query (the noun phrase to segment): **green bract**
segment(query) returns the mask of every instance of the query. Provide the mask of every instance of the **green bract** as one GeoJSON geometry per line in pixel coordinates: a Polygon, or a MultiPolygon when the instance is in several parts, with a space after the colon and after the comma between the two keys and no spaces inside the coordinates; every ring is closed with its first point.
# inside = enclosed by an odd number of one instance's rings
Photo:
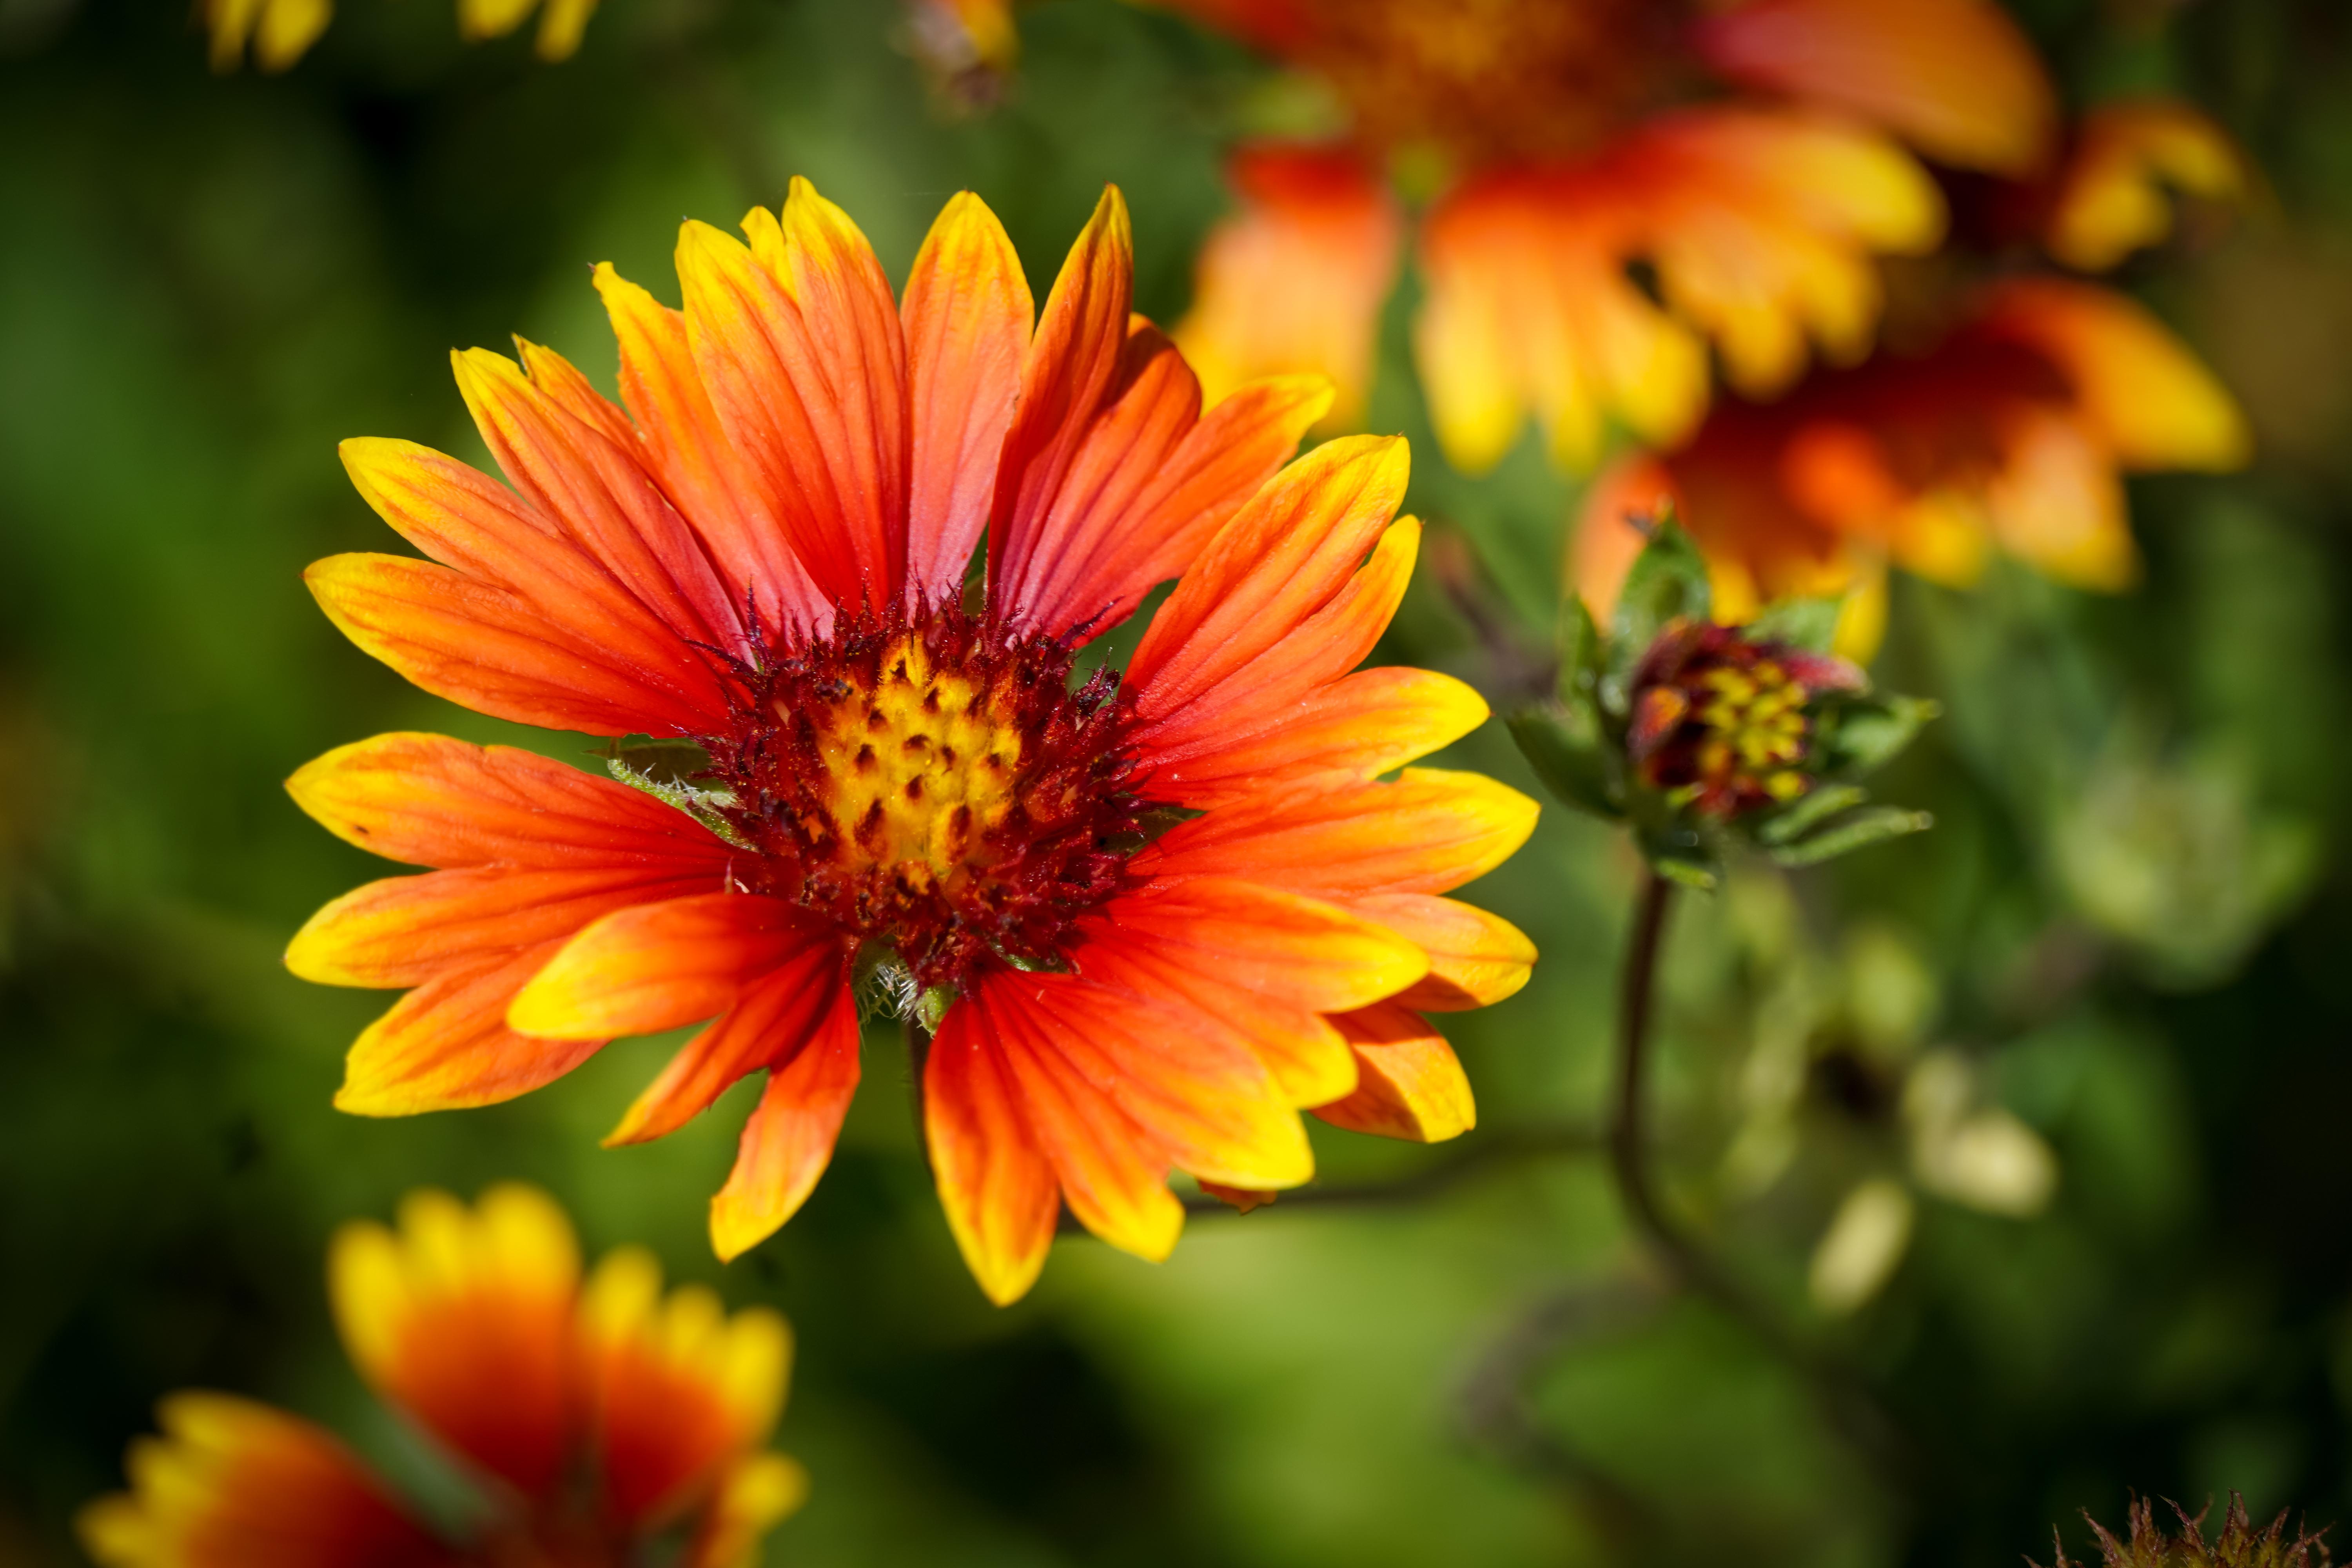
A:
{"type": "Polygon", "coordinates": [[[1857,780],[1898,754],[1936,710],[1932,702],[1871,691],[1862,672],[1829,651],[1839,606],[1833,599],[1783,600],[1738,628],[1713,622],[1706,564],[1686,532],[1665,518],[1631,567],[1608,626],[1601,626],[1578,595],[1564,600],[1559,628],[1559,672],[1550,697],[1507,715],[1510,731],[1547,789],[1564,803],[1630,826],[1643,854],[1661,875],[1695,886],[1714,887],[1729,842],[1746,841],[1784,867],[1809,865],[1930,826],[1927,814],[1871,803],[1857,780]]]}

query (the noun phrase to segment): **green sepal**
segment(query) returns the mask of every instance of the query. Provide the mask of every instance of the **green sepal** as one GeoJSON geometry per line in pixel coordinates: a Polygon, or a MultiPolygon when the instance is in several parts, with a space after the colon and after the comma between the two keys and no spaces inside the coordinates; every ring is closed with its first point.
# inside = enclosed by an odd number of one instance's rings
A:
{"type": "Polygon", "coordinates": [[[1612,821],[1623,818],[1622,784],[1616,776],[1616,759],[1590,711],[1582,719],[1566,709],[1547,705],[1522,709],[1507,717],[1508,730],[1544,786],[1561,802],[1612,821]]]}
{"type": "Polygon", "coordinates": [[[927,1035],[936,1035],[949,1009],[958,994],[954,988],[945,985],[933,985],[924,989],[917,999],[912,1016],[914,1021],[927,1035]]]}
{"type": "Polygon", "coordinates": [[[1572,715],[1598,714],[1600,682],[1606,669],[1606,652],[1599,626],[1580,593],[1570,592],[1562,604],[1558,629],[1559,667],[1554,691],[1560,704],[1572,715]]]}
{"type": "Polygon", "coordinates": [[[726,843],[741,849],[752,847],[723,813],[738,802],[730,789],[703,787],[691,781],[708,774],[711,760],[703,747],[686,741],[655,741],[630,744],[616,741],[595,754],[604,758],[609,776],[693,817],[726,843]]]}
{"type": "Polygon", "coordinates": [[[1724,873],[1721,861],[1706,837],[1687,826],[1670,823],[1640,825],[1635,831],[1636,847],[1658,875],[1669,880],[1701,891],[1712,891],[1719,886],[1724,873]]]}
{"type": "Polygon", "coordinates": [[[1743,630],[1758,639],[1783,643],[1812,653],[1831,654],[1844,600],[1832,597],[1793,597],[1775,601],[1763,608],[1743,630]]]}
{"type": "Polygon", "coordinates": [[[1880,805],[1853,811],[1811,837],[1769,849],[1769,858],[1784,868],[1808,867],[1882,841],[1926,830],[1934,824],[1930,814],[1880,805]]]}
{"type": "Polygon", "coordinates": [[[1880,768],[1906,749],[1940,709],[1933,700],[1890,695],[1834,695],[1824,700],[1816,721],[1814,772],[1823,775],[1854,775],[1880,768]]]}
{"type": "Polygon", "coordinates": [[[1864,804],[1868,792],[1853,784],[1827,784],[1817,786],[1787,805],[1757,817],[1752,831],[1758,842],[1768,848],[1790,843],[1837,814],[1864,804]]]}
{"type": "Polygon", "coordinates": [[[1622,686],[1636,663],[1669,624],[1678,619],[1703,621],[1710,618],[1711,596],[1706,562],[1690,536],[1667,514],[1663,514],[1629,570],[1619,597],[1611,629],[1609,673],[1613,695],[1622,702],[1622,686]]]}

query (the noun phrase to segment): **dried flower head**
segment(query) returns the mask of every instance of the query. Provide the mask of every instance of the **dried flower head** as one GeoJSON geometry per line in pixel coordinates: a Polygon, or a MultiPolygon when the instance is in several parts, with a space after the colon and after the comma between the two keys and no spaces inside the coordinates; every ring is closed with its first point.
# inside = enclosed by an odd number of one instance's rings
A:
{"type": "MultiPolygon", "coordinates": [[[[2099,1541],[2104,1568],[2331,1568],[2332,1558],[2320,1532],[2299,1529],[2291,1539],[2286,1532],[2287,1510],[2284,1510],[2263,1530],[2253,1528],[2241,1494],[2231,1491],[2221,1536],[2208,1543],[2201,1526],[2210,1507],[2192,1517],[2177,1502],[2166,1501],[2180,1523],[2181,1533],[2172,1536],[2157,1523],[2153,1499],[2135,1498],[2127,1512],[2128,1540],[2120,1541],[2085,1511],[2084,1517],[2099,1541]]],[[[2077,1568],[2066,1555],[2053,1532],[2054,1568],[2077,1568]]]]}

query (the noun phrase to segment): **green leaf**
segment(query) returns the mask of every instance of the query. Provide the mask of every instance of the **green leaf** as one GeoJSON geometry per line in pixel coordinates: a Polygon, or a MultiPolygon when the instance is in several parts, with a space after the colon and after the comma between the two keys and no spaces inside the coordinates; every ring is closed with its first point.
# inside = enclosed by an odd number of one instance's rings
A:
{"type": "Polygon", "coordinates": [[[1507,728],[1545,787],[1564,803],[1611,820],[1622,818],[1622,792],[1612,777],[1614,760],[1597,724],[1588,716],[1583,722],[1566,710],[1548,706],[1525,708],[1507,717],[1507,728]]]}
{"type": "Polygon", "coordinates": [[[1865,803],[1868,792],[1849,784],[1817,786],[1786,806],[1756,818],[1752,833],[1759,843],[1769,847],[1789,843],[1833,816],[1865,803]]]}
{"type": "Polygon", "coordinates": [[[1709,616],[1711,602],[1706,563],[1689,535],[1668,517],[1658,523],[1650,540],[1631,566],[1618,601],[1612,629],[1611,673],[1622,676],[1633,666],[1668,624],[1678,618],[1704,620],[1709,616]]]}
{"type": "Polygon", "coordinates": [[[1600,681],[1605,668],[1605,652],[1600,629],[1580,593],[1570,592],[1562,605],[1558,630],[1559,664],[1555,690],[1561,704],[1579,718],[1590,712],[1597,715],[1600,681]]]}
{"type": "Polygon", "coordinates": [[[1843,601],[1837,597],[1797,597],[1779,600],[1764,607],[1745,629],[1753,637],[1790,645],[1808,651],[1825,654],[1831,652],[1843,601]]]}
{"type": "Polygon", "coordinates": [[[1896,696],[1834,696],[1824,700],[1816,743],[1816,771],[1824,774],[1852,774],[1871,772],[1890,761],[1914,740],[1923,726],[1940,711],[1932,700],[1896,696]]]}
{"type": "Polygon", "coordinates": [[[689,742],[654,742],[634,744],[616,742],[595,754],[604,757],[610,776],[692,816],[725,842],[740,848],[752,847],[723,812],[738,803],[731,789],[700,787],[690,781],[707,774],[711,761],[704,749],[689,742]]]}
{"type": "Polygon", "coordinates": [[[1770,858],[1782,867],[1794,868],[1816,864],[1882,841],[1927,829],[1933,823],[1930,814],[1882,805],[1857,810],[1810,837],[1769,850],[1770,858]]]}
{"type": "Polygon", "coordinates": [[[671,784],[683,784],[692,778],[709,775],[712,761],[704,747],[689,741],[671,740],[625,742],[616,740],[594,754],[605,759],[609,772],[616,762],[625,765],[636,777],[671,784]]]}

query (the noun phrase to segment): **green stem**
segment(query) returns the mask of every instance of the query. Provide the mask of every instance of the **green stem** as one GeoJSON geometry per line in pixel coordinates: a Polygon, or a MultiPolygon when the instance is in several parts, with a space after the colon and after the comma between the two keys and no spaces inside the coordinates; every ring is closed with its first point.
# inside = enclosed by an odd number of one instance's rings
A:
{"type": "Polygon", "coordinates": [[[1907,1442],[1865,1386],[1847,1369],[1825,1359],[1798,1339],[1665,1212],[1651,1166],[1645,1121],[1655,982],[1674,885],[1647,868],[1636,905],[1620,994],[1616,1089],[1608,1132],[1612,1166],[1627,1218],[1651,1253],[1682,1288],[1707,1300],[1775,1356],[1805,1378],[1832,1423],[1874,1468],[1892,1480],[1907,1460],[1907,1442]]]}

